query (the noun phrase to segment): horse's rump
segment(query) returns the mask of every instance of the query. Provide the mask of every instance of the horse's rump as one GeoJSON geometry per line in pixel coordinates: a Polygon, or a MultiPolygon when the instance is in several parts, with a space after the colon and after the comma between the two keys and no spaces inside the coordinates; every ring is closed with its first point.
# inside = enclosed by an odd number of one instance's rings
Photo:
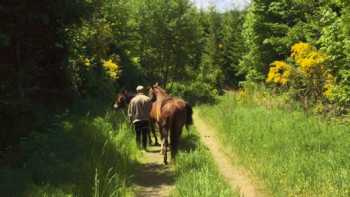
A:
{"type": "Polygon", "coordinates": [[[186,102],[182,99],[174,97],[169,96],[165,91],[156,84],[150,90],[150,94],[151,98],[154,102],[152,108],[152,117],[154,117],[158,124],[160,128],[162,135],[162,152],[164,156],[164,163],[167,164],[167,156],[166,152],[168,144],[168,135],[170,138],[171,152],[172,158],[176,158],[175,157],[177,150],[178,143],[181,133],[182,129],[184,125],[188,126],[188,125],[192,124],[192,107],[186,102]]]}

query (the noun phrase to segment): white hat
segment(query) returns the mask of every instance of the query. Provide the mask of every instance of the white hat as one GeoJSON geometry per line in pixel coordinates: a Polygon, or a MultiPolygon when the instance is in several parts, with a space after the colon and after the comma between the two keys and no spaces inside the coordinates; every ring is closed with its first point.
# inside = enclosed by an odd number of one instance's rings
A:
{"type": "Polygon", "coordinates": [[[137,92],[145,90],[144,89],[144,87],[140,85],[138,86],[137,86],[136,90],[137,92]]]}

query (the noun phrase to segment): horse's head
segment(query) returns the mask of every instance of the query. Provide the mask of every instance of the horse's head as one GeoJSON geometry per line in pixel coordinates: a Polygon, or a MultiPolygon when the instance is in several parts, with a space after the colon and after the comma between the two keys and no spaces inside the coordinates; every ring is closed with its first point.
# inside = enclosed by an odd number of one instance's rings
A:
{"type": "Polygon", "coordinates": [[[154,102],[156,99],[156,95],[155,91],[156,93],[155,86],[154,85],[150,87],[149,90],[149,96],[152,102],[154,102]]]}
{"type": "Polygon", "coordinates": [[[126,107],[128,104],[128,92],[125,90],[123,91],[117,95],[115,102],[113,106],[116,109],[118,109],[126,107]]]}
{"type": "Polygon", "coordinates": [[[149,97],[151,98],[152,102],[156,101],[158,98],[163,97],[167,97],[168,95],[165,90],[161,88],[158,84],[157,82],[156,84],[152,86],[149,90],[149,97]]]}

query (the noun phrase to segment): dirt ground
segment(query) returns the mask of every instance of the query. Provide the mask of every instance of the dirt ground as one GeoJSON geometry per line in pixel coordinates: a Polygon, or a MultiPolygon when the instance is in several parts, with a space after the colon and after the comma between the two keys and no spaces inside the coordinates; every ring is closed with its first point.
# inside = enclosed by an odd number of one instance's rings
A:
{"type": "Polygon", "coordinates": [[[209,125],[195,112],[193,117],[195,126],[200,134],[202,142],[207,146],[210,151],[217,166],[220,172],[230,186],[232,187],[233,191],[239,191],[240,196],[249,197],[254,197],[267,196],[261,187],[256,184],[256,181],[252,179],[247,170],[246,170],[241,166],[236,165],[231,161],[238,156],[230,154],[230,155],[225,153],[224,149],[221,144],[216,137],[216,133],[214,128],[209,125]]]}
{"type": "Polygon", "coordinates": [[[140,159],[140,165],[136,173],[135,180],[135,192],[137,197],[165,197],[169,196],[172,189],[173,189],[175,180],[174,171],[172,165],[164,165],[162,161],[163,161],[163,157],[160,153],[160,146],[150,146],[148,152],[144,152],[142,159],[140,159]]]}
{"type": "MultiPolygon", "coordinates": [[[[238,157],[232,153],[229,155],[225,153],[224,149],[216,137],[216,133],[214,129],[203,120],[199,116],[196,111],[194,114],[194,125],[199,133],[202,141],[209,149],[220,172],[227,182],[231,187],[233,191],[239,191],[240,196],[249,197],[256,197],[267,196],[262,187],[260,187],[256,180],[251,178],[252,176],[241,166],[235,165],[232,161],[238,157]]],[[[174,188],[175,180],[173,165],[163,165],[163,158],[159,151],[160,151],[160,146],[150,146],[148,152],[145,152],[140,160],[140,164],[135,174],[135,192],[137,197],[168,197],[174,188]]]]}

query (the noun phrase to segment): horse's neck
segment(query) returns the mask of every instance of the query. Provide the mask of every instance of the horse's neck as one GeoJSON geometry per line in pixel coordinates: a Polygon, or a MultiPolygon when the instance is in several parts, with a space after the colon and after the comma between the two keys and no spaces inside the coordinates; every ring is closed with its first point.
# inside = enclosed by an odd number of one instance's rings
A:
{"type": "Polygon", "coordinates": [[[169,95],[165,94],[158,94],[157,97],[156,101],[161,102],[169,97],[169,95]]]}

